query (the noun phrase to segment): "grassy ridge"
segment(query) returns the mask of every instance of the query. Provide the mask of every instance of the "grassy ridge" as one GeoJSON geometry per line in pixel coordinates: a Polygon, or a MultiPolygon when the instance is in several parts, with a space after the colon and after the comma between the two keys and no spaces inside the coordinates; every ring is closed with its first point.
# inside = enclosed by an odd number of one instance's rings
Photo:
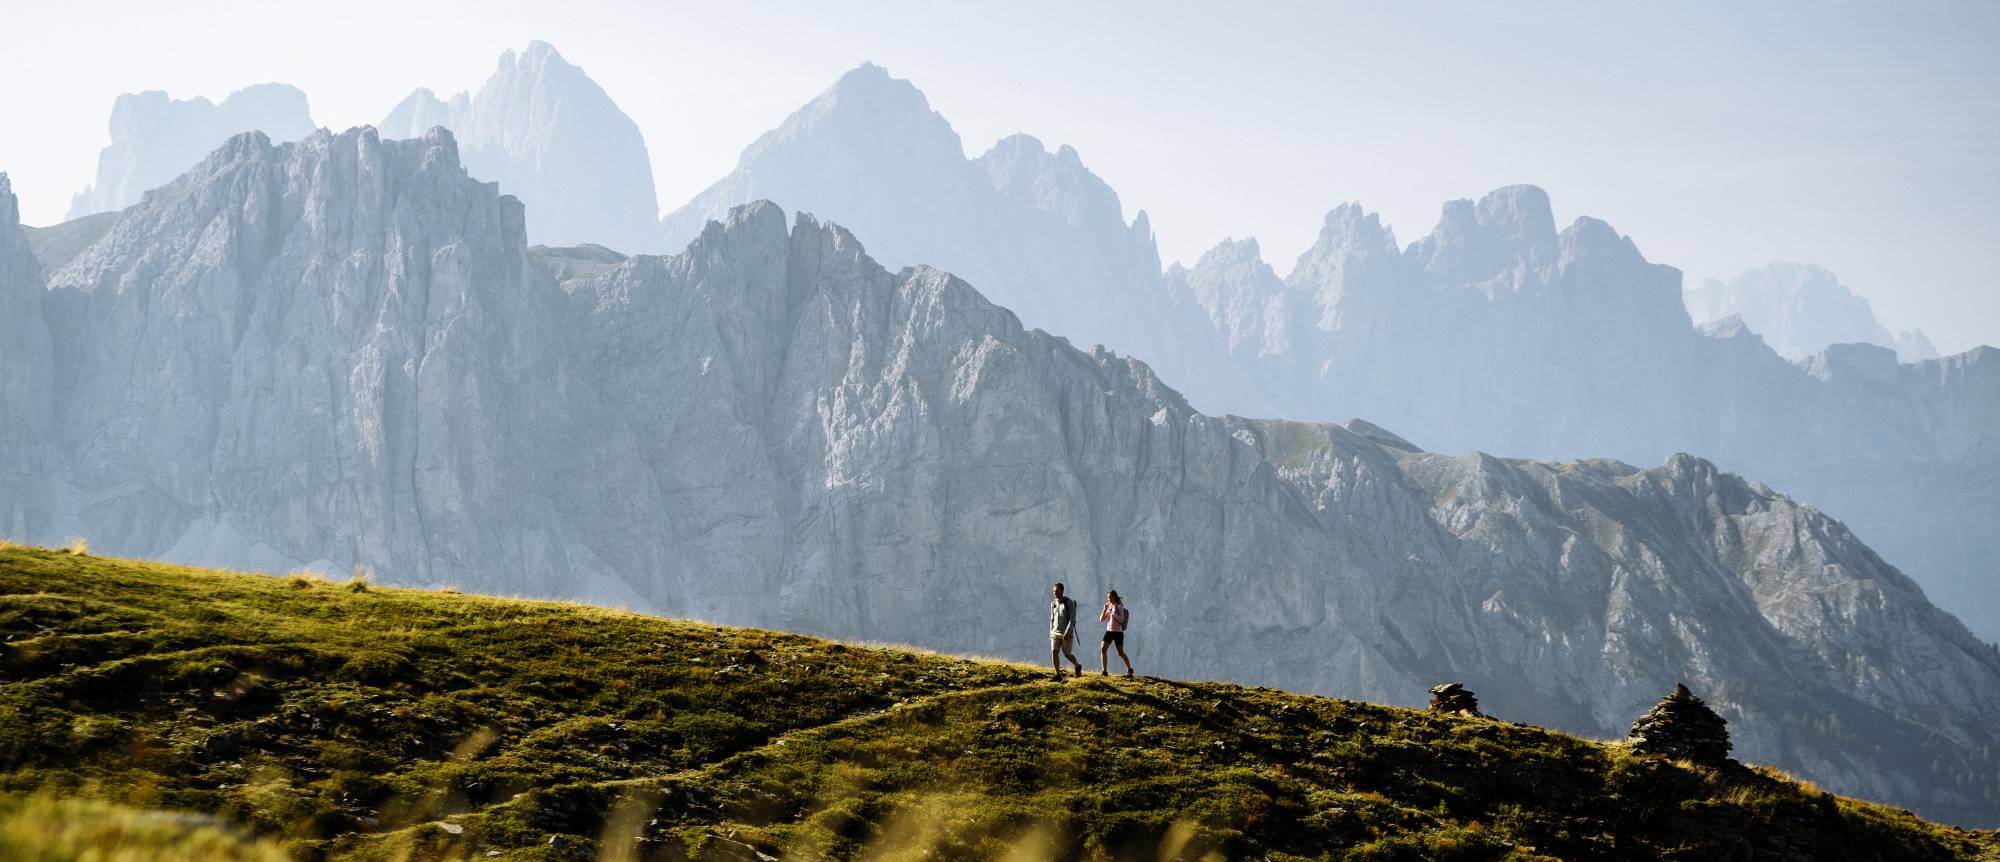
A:
{"type": "Polygon", "coordinates": [[[280,844],[296,858],[651,859],[714,858],[1468,859],[1627,858],[2000,859],[1995,836],[1933,825],[1900,811],[1840,798],[1759,770],[1716,771],[1655,760],[1538,728],[1210,683],[1107,679],[1060,683],[1038,669],[681,622],[579,606],[199,570],[11,546],[0,554],[0,793],[0,841],[17,849],[47,811],[81,804],[194,812],[201,840],[238,842],[246,859],[280,844]]]}

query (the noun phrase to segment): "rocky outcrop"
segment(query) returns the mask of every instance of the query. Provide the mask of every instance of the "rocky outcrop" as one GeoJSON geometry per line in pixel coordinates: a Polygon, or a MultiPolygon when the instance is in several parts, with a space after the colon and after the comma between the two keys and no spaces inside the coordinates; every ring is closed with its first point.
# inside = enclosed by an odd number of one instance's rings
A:
{"type": "Polygon", "coordinates": [[[555,245],[598,243],[629,253],[656,249],[658,208],[649,154],[639,128],[582,69],[566,61],[551,45],[536,40],[519,53],[508,51],[501,56],[496,71],[475,94],[462,93],[442,100],[427,89],[418,89],[389,113],[378,127],[386,138],[416,138],[438,125],[452,130],[471,174],[500,184],[502,191],[529,204],[529,238],[534,242],[555,245]]]}
{"type": "Polygon", "coordinates": [[[231,136],[248,131],[261,131],[276,141],[297,140],[314,131],[305,94],[295,88],[275,83],[257,85],[235,92],[218,105],[201,96],[187,100],[171,99],[166,92],[154,91],[121,95],[114,101],[110,122],[111,144],[100,153],[95,181],[75,196],[67,218],[72,220],[93,214],[119,210],[138,202],[144,193],[177,178],[231,136]]]}
{"type": "MultiPolygon", "coordinates": [[[[1059,576],[1083,594],[1115,587],[1138,607],[1127,648],[1164,675],[1228,678],[1407,704],[1435,679],[1464,680],[1495,714],[1607,737],[1676,680],[1699,684],[1736,729],[1741,751],[1836,786],[1967,822],[1994,820],[1992,742],[2000,710],[2000,659],[1837,522],[1691,456],[1643,470],[1608,461],[1559,464],[1429,453],[1378,427],[1217,418],[1199,412],[1142,362],[1034,330],[953,275],[927,267],[884,270],[845,229],[753,203],[704,228],[682,255],[629,257],[600,247],[528,250],[521,207],[465,173],[449,135],[388,142],[365,128],[282,146],[244,135],[134,210],[49,276],[60,379],[59,432],[77,494],[65,517],[101,551],[263,567],[367,565],[388,581],[605,601],[728,622],[1027,658],[1037,649],[1046,582],[1059,576]]],[[[1545,237],[1556,284],[1583,284],[1593,257],[1545,237]]]]}
{"type": "Polygon", "coordinates": [[[1893,348],[1904,363],[1939,358],[1937,352],[1920,330],[1892,333],[1876,319],[1869,301],[1838,282],[1834,274],[1821,267],[1795,263],[1775,262],[1743,272],[1726,283],[1711,278],[1684,293],[1688,309],[1697,322],[1710,322],[1735,315],[1787,360],[1802,360],[1837,343],[1866,343],[1893,348]]]}

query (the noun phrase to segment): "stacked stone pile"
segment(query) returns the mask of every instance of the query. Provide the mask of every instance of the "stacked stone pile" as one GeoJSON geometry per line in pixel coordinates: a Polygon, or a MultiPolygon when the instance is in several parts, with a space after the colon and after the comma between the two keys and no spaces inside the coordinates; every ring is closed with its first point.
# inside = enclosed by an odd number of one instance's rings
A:
{"type": "Polygon", "coordinates": [[[1432,696],[1428,708],[1433,713],[1480,717],[1484,714],[1480,712],[1476,695],[1460,683],[1453,682],[1439,684],[1429,690],[1432,696]]]}
{"type": "Polygon", "coordinates": [[[1632,727],[1630,741],[1634,750],[1642,754],[1676,758],[1713,765],[1727,763],[1731,745],[1724,720],[1683,684],[1677,684],[1675,690],[1637,720],[1632,727]]]}

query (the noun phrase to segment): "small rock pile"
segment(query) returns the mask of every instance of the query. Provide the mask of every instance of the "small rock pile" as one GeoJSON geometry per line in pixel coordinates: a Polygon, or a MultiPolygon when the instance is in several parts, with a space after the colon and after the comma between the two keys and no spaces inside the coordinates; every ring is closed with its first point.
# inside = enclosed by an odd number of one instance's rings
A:
{"type": "Polygon", "coordinates": [[[1434,713],[1459,715],[1473,717],[1482,717],[1475,694],[1460,683],[1452,682],[1438,685],[1428,690],[1432,696],[1428,709],[1434,713]]]}
{"type": "Polygon", "coordinates": [[[1675,690],[1632,724],[1630,743],[1634,751],[1643,754],[1683,759],[1710,765],[1726,764],[1731,746],[1726,728],[1726,722],[1683,684],[1677,684],[1675,690]]]}

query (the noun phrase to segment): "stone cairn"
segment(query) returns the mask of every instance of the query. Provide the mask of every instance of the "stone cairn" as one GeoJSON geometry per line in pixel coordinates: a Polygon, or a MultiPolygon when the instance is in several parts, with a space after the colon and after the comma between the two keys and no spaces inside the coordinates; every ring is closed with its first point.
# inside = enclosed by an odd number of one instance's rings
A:
{"type": "Polygon", "coordinates": [[[1451,682],[1437,685],[1429,690],[1431,696],[1428,709],[1433,713],[1474,717],[1482,717],[1475,694],[1460,683],[1451,682]]]}
{"type": "Polygon", "coordinates": [[[1675,689],[1632,725],[1630,742],[1634,751],[1641,754],[1683,759],[1709,765],[1722,765],[1727,762],[1731,746],[1726,728],[1726,722],[1683,684],[1677,684],[1675,689]]]}

